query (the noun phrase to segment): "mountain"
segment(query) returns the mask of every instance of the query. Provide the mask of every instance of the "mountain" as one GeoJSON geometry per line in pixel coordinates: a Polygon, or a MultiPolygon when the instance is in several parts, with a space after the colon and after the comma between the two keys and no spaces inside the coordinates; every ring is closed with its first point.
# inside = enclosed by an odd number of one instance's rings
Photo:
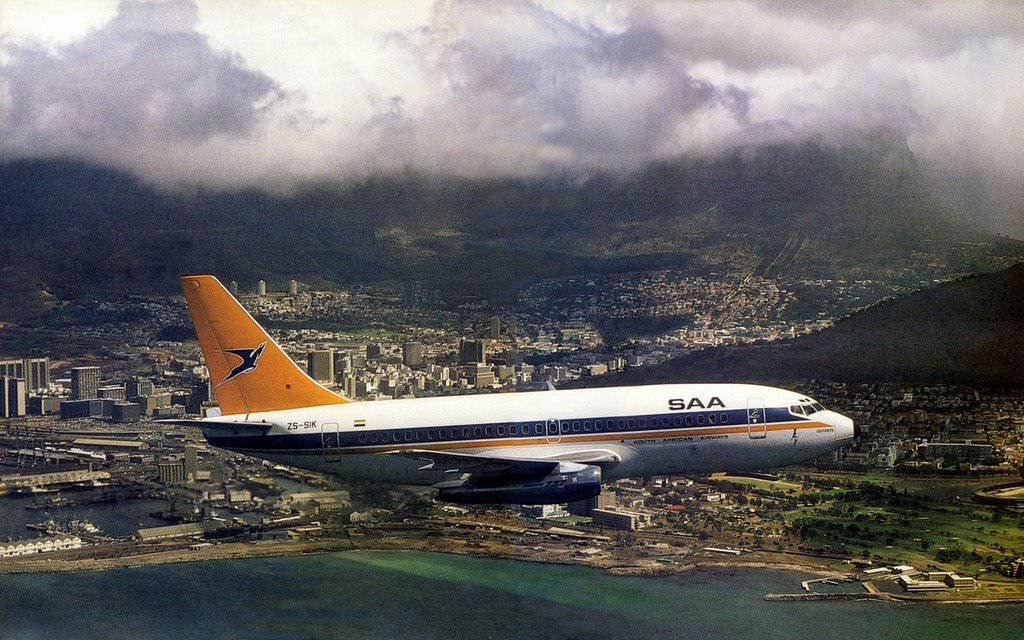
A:
{"type": "Polygon", "coordinates": [[[411,174],[377,176],[344,184],[316,184],[286,195],[246,189],[222,194],[201,189],[161,191],[127,174],[71,161],[16,161],[0,166],[0,321],[25,317],[83,291],[174,292],[178,274],[208,272],[244,283],[262,278],[279,287],[292,276],[304,282],[346,283],[382,279],[417,280],[450,295],[466,292],[502,297],[538,277],[662,268],[798,274],[810,277],[895,277],[907,273],[937,275],[988,270],[1003,256],[1024,254],[1021,243],[995,238],[950,219],[931,196],[919,166],[901,138],[885,131],[842,149],[815,142],[734,149],[714,158],[683,157],[624,174],[559,175],[541,179],[472,179],[411,174]]]}
{"type": "Polygon", "coordinates": [[[1005,387],[1024,387],[1024,262],[1004,271],[969,277],[875,305],[838,322],[833,327],[814,334],[779,342],[708,349],[655,366],[590,380],[588,386],[611,386],[647,383],[731,381],[772,384],[816,380],[858,383],[895,382],[941,383],[1005,387]]]}

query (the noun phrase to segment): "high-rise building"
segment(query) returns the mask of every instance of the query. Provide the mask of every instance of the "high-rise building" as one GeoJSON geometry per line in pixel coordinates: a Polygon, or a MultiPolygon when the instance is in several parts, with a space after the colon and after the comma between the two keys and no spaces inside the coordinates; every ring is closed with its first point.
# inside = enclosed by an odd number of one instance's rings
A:
{"type": "Polygon", "coordinates": [[[236,298],[238,297],[238,282],[232,279],[229,284],[229,289],[232,295],[236,298]]]}
{"type": "Polygon", "coordinates": [[[118,385],[110,385],[99,387],[97,389],[97,397],[101,399],[108,399],[120,401],[126,401],[126,391],[124,385],[116,384],[118,385]]]}
{"type": "Polygon", "coordinates": [[[22,417],[26,415],[26,388],[25,381],[19,378],[4,376],[0,378],[0,413],[0,417],[5,418],[22,417]]]}
{"type": "Polygon", "coordinates": [[[126,382],[126,397],[130,399],[144,397],[148,397],[154,394],[155,389],[152,380],[135,378],[126,382]]]}
{"type": "Polygon", "coordinates": [[[8,359],[0,360],[0,376],[4,376],[24,379],[27,391],[34,391],[47,388],[50,384],[49,363],[49,358],[21,358],[17,359],[8,359]]]}
{"type": "Polygon", "coordinates": [[[352,368],[352,363],[351,358],[345,351],[335,351],[334,356],[334,371],[336,379],[340,379],[345,375],[351,372],[352,368]]]}
{"type": "Polygon", "coordinates": [[[265,280],[258,280],[257,289],[257,295],[261,296],[265,296],[267,293],[267,288],[265,280]]]}
{"type": "Polygon", "coordinates": [[[334,382],[334,352],[331,350],[314,350],[307,353],[307,370],[311,378],[318,381],[325,382],[334,382]]]}
{"type": "Polygon", "coordinates": [[[468,385],[478,388],[486,387],[494,384],[496,380],[492,368],[486,365],[478,363],[474,363],[462,367],[462,374],[465,378],[468,385]]]}
{"type": "Polygon", "coordinates": [[[486,337],[490,339],[499,339],[501,335],[501,322],[499,316],[493,316],[489,319],[489,323],[486,337]]]}
{"type": "Polygon", "coordinates": [[[184,469],[185,479],[188,481],[195,481],[198,476],[198,456],[197,449],[193,446],[186,446],[184,450],[184,469]]]}
{"type": "Polygon", "coordinates": [[[71,387],[73,400],[92,399],[98,397],[98,391],[100,376],[100,367],[90,366],[88,367],[76,367],[71,369],[71,387]]]}
{"type": "Polygon", "coordinates": [[[460,364],[486,364],[486,349],[484,340],[462,340],[460,344],[459,357],[460,364]]]}
{"type": "Polygon", "coordinates": [[[289,283],[289,295],[296,295],[298,292],[298,284],[295,279],[291,279],[289,283]]]}
{"type": "Polygon", "coordinates": [[[423,344],[416,342],[411,342],[403,344],[403,365],[410,367],[418,367],[423,365],[424,359],[424,355],[423,344]]]}
{"type": "Polygon", "coordinates": [[[377,343],[367,343],[366,348],[366,356],[367,360],[369,360],[380,357],[383,351],[381,345],[377,343]]]}
{"type": "Polygon", "coordinates": [[[6,359],[4,360],[0,360],[0,376],[5,377],[11,377],[24,378],[24,359],[6,359]]]}

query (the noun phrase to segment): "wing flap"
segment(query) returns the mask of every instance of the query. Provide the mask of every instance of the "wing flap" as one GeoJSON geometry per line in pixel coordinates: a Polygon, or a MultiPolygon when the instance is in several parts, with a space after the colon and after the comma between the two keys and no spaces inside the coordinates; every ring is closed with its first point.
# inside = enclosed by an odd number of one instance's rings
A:
{"type": "Polygon", "coordinates": [[[552,472],[559,464],[559,460],[520,459],[426,450],[395,450],[387,454],[417,459],[426,463],[421,469],[430,469],[440,466],[446,471],[468,473],[481,476],[503,475],[518,476],[545,476],[552,472]]]}

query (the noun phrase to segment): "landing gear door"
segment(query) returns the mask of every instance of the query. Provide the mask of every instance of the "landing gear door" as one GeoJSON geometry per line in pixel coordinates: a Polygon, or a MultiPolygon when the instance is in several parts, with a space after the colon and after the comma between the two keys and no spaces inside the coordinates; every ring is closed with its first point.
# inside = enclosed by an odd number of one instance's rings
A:
{"type": "Polygon", "coordinates": [[[337,461],[340,457],[339,444],[340,446],[338,424],[335,422],[322,423],[322,429],[321,433],[323,453],[326,461],[337,461]]]}
{"type": "Polygon", "coordinates": [[[761,398],[748,398],[746,415],[747,413],[748,434],[751,439],[757,439],[766,438],[766,414],[764,400],[761,398]]]}

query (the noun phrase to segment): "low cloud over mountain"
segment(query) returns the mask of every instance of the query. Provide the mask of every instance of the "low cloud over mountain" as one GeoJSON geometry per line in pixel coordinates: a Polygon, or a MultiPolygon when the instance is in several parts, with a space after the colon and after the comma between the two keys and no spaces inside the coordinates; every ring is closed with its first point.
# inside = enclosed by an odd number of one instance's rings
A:
{"type": "Polygon", "coordinates": [[[60,25],[59,3],[4,3],[0,156],[4,159],[73,157],[125,169],[161,186],[202,185],[219,189],[255,186],[285,191],[312,181],[349,180],[377,172],[417,171],[473,177],[536,177],[556,172],[635,171],[654,161],[687,155],[713,157],[736,147],[812,139],[841,146],[879,129],[897,131],[927,168],[939,193],[964,216],[998,230],[1024,235],[1024,10],[1012,3],[942,2],[769,2],[605,3],[445,0],[429,3],[317,3],[306,6],[265,1],[98,2],[96,9],[75,12],[80,29],[60,25]]]}

